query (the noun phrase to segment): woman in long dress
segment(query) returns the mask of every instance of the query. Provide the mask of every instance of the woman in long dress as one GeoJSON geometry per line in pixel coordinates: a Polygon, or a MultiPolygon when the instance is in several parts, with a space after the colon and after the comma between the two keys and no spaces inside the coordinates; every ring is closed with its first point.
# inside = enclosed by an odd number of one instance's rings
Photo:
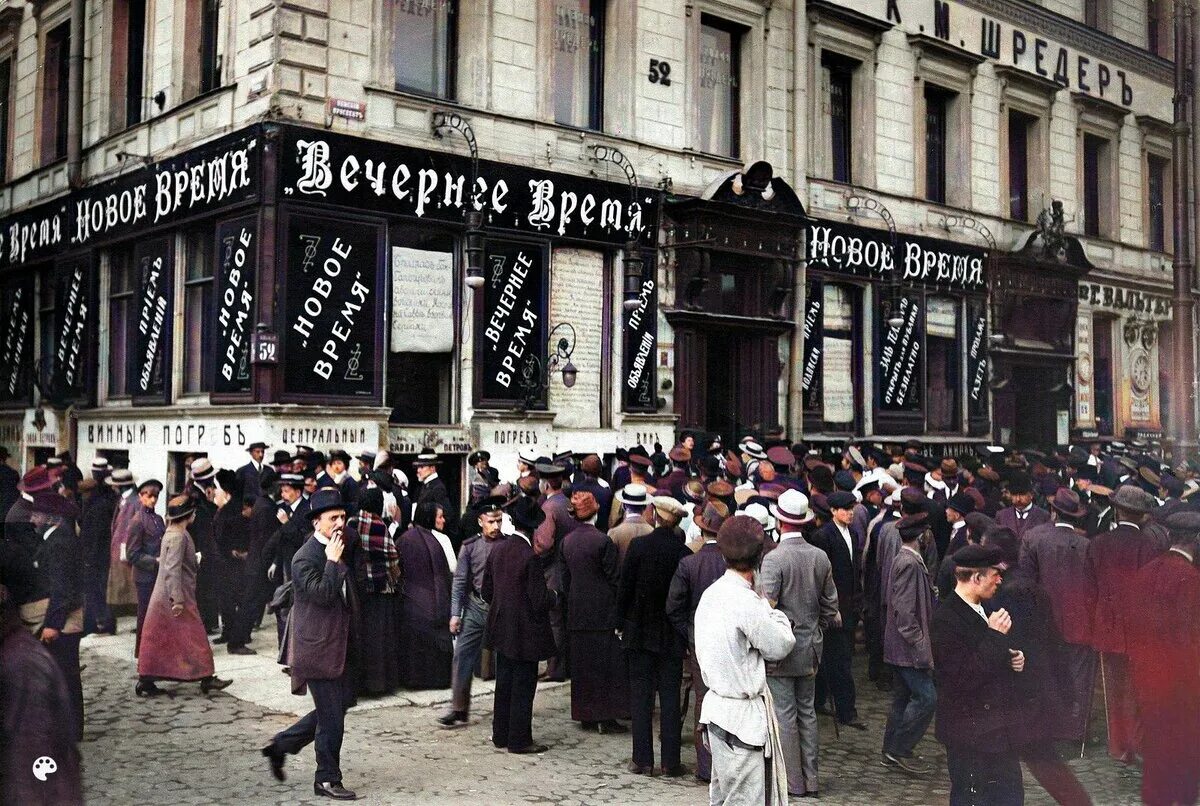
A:
{"type": "Polygon", "coordinates": [[[359,513],[350,521],[359,536],[364,560],[359,566],[362,611],[361,652],[362,675],[360,684],[363,693],[373,696],[391,694],[401,683],[400,656],[400,576],[399,553],[388,526],[382,518],[384,503],[382,492],[378,487],[363,490],[358,501],[359,513]]]}
{"type": "Polygon", "coordinates": [[[444,549],[434,533],[440,517],[444,517],[441,506],[433,503],[417,504],[413,526],[403,533],[397,543],[400,559],[403,595],[400,656],[402,684],[409,689],[446,688],[450,686],[453,643],[448,627],[451,574],[444,549]]]}
{"type": "Polygon", "coordinates": [[[141,648],[138,659],[139,680],[135,692],[140,696],[153,696],[163,692],[154,685],[156,680],[187,682],[200,681],[203,693],[225,688],[232,682],[215,677],[212,651],[196,600],[196,582],[199,565],[193,540],[187,530],[195,519],[196,501],[191,495],[179,494],[168,501],[167,522],[158,555],[158,573],[142,626],[141,648]]]}

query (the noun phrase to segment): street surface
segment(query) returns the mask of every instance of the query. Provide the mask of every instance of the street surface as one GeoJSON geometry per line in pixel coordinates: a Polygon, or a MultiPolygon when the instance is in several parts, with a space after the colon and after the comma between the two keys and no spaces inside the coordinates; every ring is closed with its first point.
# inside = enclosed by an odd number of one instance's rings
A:
{"type": "MultiPolygon", "coordinates": [[[[90,804],[265,804],[330,803],[312,794],[313,750],[288,758],[288,781],[276,783],[257,750],[312,702],[292,695],[274,660],[274,627],[255,633],[256,657],[236,657],[215,648],[219,675],[236,678],[233,686],[219,694],[201,696],[198,684],[159,684],[178,693],[174,698],[136,699],[130,619],[122,619],[119,636],[86,638],[82,657],[87,723],[83,748],[85,793],[90,804]]],[[[449,692],[415,692],[364,703],[349,713],[341,760],[347,786],[370,804],[707,804],[707,789],[690,777],[679,780],[633,776],[624,769],[630,758],[630,736],[586,734],[569,719],[569,686],[544,684],[536,697],[534,737],[552,748],[542,756],[514,756],[492,748],[490,736],[491,686],[476,680],[475,710],[468,727],[447,731],[433,724],[449,692]]],[[[859,684],[859,711],[870,728],[865,732],[847,729],[836,739],[831,720],[821,717],[821,804],[945,804],[949,795],[942,751],[930,734],[917,749],[938,771],[924,780],[881,766],[879,752],[888,699],[864,679],[859,684]]],[[[1101,745],[1071,763],[1097,805],[1138,803],[1138,774],[1108,761],[1101,745]]],[[[1053,803],[1026,773],[1027,804],[1053,803]]],[[[684,738],[684,763],[694,768],[689,719],[684,738]]],[[[1097,739],[1104,729],[1102,723],[1092,727],[1097,739]]]]}

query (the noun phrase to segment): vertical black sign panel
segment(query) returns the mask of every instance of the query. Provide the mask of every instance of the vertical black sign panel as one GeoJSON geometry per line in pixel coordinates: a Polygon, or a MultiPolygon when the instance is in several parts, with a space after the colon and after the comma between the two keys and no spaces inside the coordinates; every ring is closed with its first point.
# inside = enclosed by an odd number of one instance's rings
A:
{"type": "Polygon", "coordinates": [[[75,400],[86,397],[88,380],[86,368],[95,318],[94,307],[94,263],[89,256],[76,258],[58,265],[53,276],[55,311],[51,394],[60,401],[75,400]]]}
{"type": "Polygon", "coordinates": [[[973,419],[986,419],[988,415],[989,373],[987,321],[986,305],[983,301],[973,300],[968,302],[967,309],[968,340],[967,347],[967,384],[968,416],[973,419]]]}
{"type": "Polygon", "coordinates": [[[922,355],[924,340],[924,324],[922,297],[903,296],[894,303],[881,305],[877,327],[880,338],[878,353],[878,406],[881,411],[902,412],[920,411],[921,404],[920,390],[924,384],[922,355]],[[899,326],[889,325],[888,319],[899,317],[899,326]]]}
{"type": "MultiPolygon", "coordinates": [[[[657,358],[657,285],[654,279],[644,277],[638,299],[638,307],[623,314],[623,371],[622,394],[623,407],[625,411],[652,412],[657,410],[656,362],[657,358]]],[[[654,261],[650,261],[648,272],[654,272],[654,261]]]]}
{"type": "Polygon", "coordinates": [[[377,398],[379,389],[380,297],[378,287],[381,226],[323,216],[293,215],[289,220],[287,249],[284,392],[293,397],[377,398]]]}
{"type": "Polygon", "coordinates": [[[8,277],[0,285],[0,370],[0,402],[27,404],[31,399],[32,383],[34,297],[33,276],[31,271],[24,277],[8,277]]]}
{"type": "Polygon", "coordinates": [[[218,273],[216,316],[217,350],[215,364],[214,391],[218,393],[243,393],[251,390],[251,364],[250,345],[255,323],[255,293],[257,286],[257,255],[258,247],[257,220],[254,215],[220,222],[216,230],[218,273]]]}
{"type": "Polygon", "coordinates": [[[544,362],[547,343],[546,284],[543,247],[537,244],[494,241],[488,241],[485,265],[485,283],[482,296],[483,306],[480,334],[476,341],[479,346],[479,364],[482,371],[480,400],[485,404],[510,404],[526,401],[530,384],[536,384],[535,397],[544,403],[545,392],[538,370],[544,362]]]}
{"type": "Polygon", "coordinates": [[[152,398],[157,402],[166,402],[169,393],[170,375],[171,334],[173,323],[173,311],[174,237],[168,236],[139,242],[135,247],[134,256],[137,278],[137,313],[133,324],[135,349],[131,371],[133,394],[135,398],[152,398]]]}
{"type": "Polygon", "coordinates": [[[820,281],[812,281],[807,285],[803,326],[804,345],[803,350],[803,368],[802,375],[803,407],[805,411],[822,412],[822,360],[824,336],[823,297],[824,287],[820,281]]]}

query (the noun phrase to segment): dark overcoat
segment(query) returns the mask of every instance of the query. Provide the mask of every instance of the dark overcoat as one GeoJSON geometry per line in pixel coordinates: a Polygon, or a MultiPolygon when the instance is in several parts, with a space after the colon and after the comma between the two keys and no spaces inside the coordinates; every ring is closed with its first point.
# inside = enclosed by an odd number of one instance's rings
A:
{"type": "Polygon", "coordinates": [[[628,548],[622,568],[617,600],[618,622],[622,630],[622,647],[629,649],[681,656],[685,650],[684,639],[667,620],[666,603],[672,582],[680,561],[692,554],[673,527],[658,527],[648,534],[634,540],[628,548]]]}
{"type": "Polygon", "coordinates": [[[853,545],[853,554],[848,549],[844,539],[834,523],[830,522],[821,527],[809,538],[809,542],[826,553],[830,560],[838,598],[838,607],[842,617],[842,629],[852,629],[857,625],[863,602],[863,594],[861,574],[863,557],[861,536],[854,533],[851,526],[851,541],[853,545]]]}
{"type": "Polygon", "coordinates": [[[619,576],[618,558],[616,546],[606,534],[590,524],[582,524],[563,539],[561,551],[565,567],[565,579],[568,598],[568,628],[573,631],[611,631],[616,625],[615,603],[619,576]]]}
{"type": "Polygon", "coordinates": [[[341,677],[355,652],[353,625],[357,617],[358,601],[354,569],[358,554],[359,536],[348,527],[343,533],[344,551],[340,562],[334,563],[325,556],[325,547],[313,534],[296,553],[292,561],[293,603],[288,622],[287,658],[291,677],[293,694],[304,694],[308,680],[329,680],[341,677]]]}
{"type": "Polygon", "coordinates": [[[1099,651],[1111,653],[1125,654],[1128,650],[1126,618],[1134,611],[1137,601],[1144,593],[1135,586],[1135,577],[1139,570],[1167,549],[1158,536],[1129,523],[1120,523],[1112,530],[1092,537],[1089,556],[1097,586],[1097,598],[1093,623],[1092,645],[1099,651]]]}
{"type": "Polygon", "coordinates": [[[521,535],[514,535],[497,541],[488,555],[481,594],[490,605],[485,636],[485,647],[514,660],[530,662],[544,660],[556,655],[556,648],[550,626],[549,613],[559,596],[546,586],[544,559],[535,555],[531,544],[521,535]]]}

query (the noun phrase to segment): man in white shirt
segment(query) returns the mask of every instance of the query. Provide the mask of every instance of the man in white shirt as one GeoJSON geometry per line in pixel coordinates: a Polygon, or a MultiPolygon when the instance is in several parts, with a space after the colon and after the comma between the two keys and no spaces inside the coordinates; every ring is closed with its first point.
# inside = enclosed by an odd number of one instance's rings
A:
{"type": "Polygon", "coordinates": [[[755,591],[755,576],[762,556],[764,531],[759,523],[748,516],[735,516],[725,521],[718,534],[718,546],[727,565],[727,572],[705,591],[697,608],[695,622],[696,655],[707,690],[700,721],[706,728],[712,757],[710,804],[739,804],[786,803],[786,774],[766,674],[766,661],[779,661],[788,655],[797,643],[787,616],[755,591]],[[771,771],[768,777],[767,758],[771,760],[771,771]]]}

